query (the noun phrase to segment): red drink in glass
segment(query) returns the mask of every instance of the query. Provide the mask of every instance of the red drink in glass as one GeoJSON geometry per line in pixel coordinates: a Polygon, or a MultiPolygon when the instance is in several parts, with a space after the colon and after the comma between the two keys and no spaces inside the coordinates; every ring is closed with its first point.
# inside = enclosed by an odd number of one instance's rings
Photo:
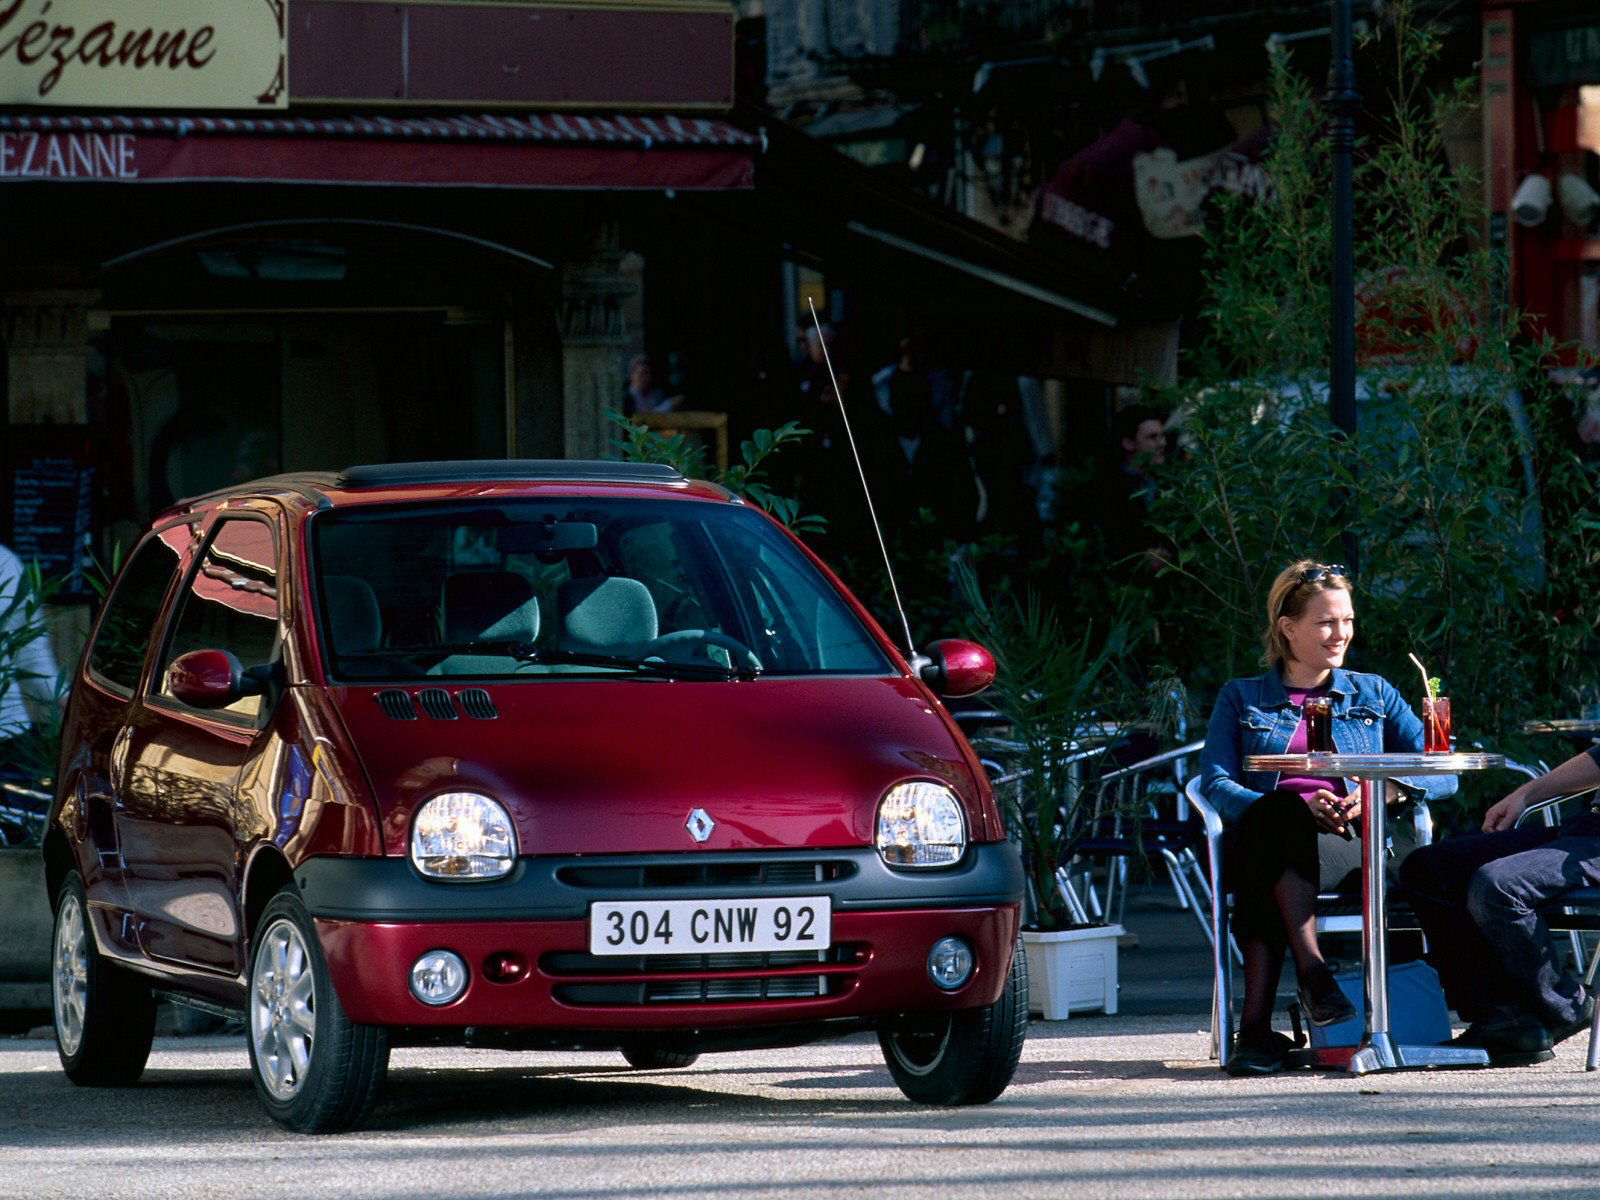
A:
{"type": "Polygon", "coordinates": [[[1309,697],[1304,703],[1303,712],[1307,734],[1307,749],[1309,753],[1332,753],[1335,749],[1332,733],[1332,702],[1330,697],[1309,697]]]}
{"type": "Polygon", "coordinates": [[[1425,735],[1425,753],[1451,753],[1451,714],[1449,697],[1439,696],[1423,699],[1423,720],[1425,735]]]}

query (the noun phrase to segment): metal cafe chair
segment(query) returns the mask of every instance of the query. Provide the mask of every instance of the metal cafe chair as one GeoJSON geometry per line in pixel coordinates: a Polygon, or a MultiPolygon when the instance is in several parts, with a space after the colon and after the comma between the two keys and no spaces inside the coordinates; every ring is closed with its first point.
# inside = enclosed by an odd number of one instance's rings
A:
{"type": "MultiPolygon", "coordinates": [[[[1600,967],[1600,944],[1584,962],[1583,933],[1600,931],[1600,887],[1578,887],[1566,891],[1539,907],[1540,914],[1553,933],[1566,932],[1571,940],[1577,969],[1582,971],[1585,990],[1591,993],[1600,967]]],[[[1548,827],[1560,824],[1559,810],[1566,803],[1586,798],[1593,803],[1596,788],[1570,793],[1530,804],[1518,818],[1518,826],[1537,814],[1548,827]]],[[[1600,1068],[1600,1004],[1596,1004],[1596,1016],[1591,1024],[1585,1070],[1591,1073],[1600,1068]]]]}
{"type": "MultiPolygon", "coordinates": [[[[1214,982],[1211,1033],[1211,1058],[1225,1063],[1233,1042],[1233,954],[1228,953],[1233,944],[1230,927],[1232,901],[1223,884],[1223,819],[1204,794],[1198,774],[1184,786],[1188,801],[1201,815],[1204,826],[1211,880],[1209,937],[1213,951],[1214,982]]],[[[1322,892],[1317,896],[1316,932],[1357,932],[1361,930],[1360,898],[1337,892],[1322,892]]],[[[1431,814],[1425,802],[1416,801],[1413,816],[1417,844],[1431,844],[1433,828],[1431,814]]],[[[1396,889],[1390,888],[1390,929],[1414,929],[1418,927],[1408,909],[1396,903],[1396,889]]]]}
{"type": "Polygon", "coordinates": [[[1183,809],[1181,783],[1187,774],[1186,764],[1200,753],[1204,742],[1193,742],[1104,773],[1095,781],[1095,801],[1104,815],[1106,828],[1080,841],[1074,863],[1062,869],[1064,887],[1076,893],[1082,886],[1094,917],[1120,922],[1128,891],[1129,862],[1135,855],[1163,859],[1179,906],[1195,913],[1204,930],[1210,928],[1204,915],[1210,906],[1210,879],[1196,852],[1205,837],[1198,820],[1190,818],[1183,809]],[[1106,900],[1102,905],[1092,875],[1096,867],[1104,867],[1106,900]],[[1159,811],[1170,797],[1172,815],[1159,811]],[[1131,815],[1138,808],[1144,809],[1140,817],[1131,815]]]}

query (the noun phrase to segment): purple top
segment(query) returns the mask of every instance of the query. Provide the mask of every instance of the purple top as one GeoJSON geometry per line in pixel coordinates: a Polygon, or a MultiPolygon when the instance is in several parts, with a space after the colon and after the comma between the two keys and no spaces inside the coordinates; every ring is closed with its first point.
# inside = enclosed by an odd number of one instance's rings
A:
{"type": "MultiPolygon", "coordinates": [[[[1306,698],[1325,695],[1330,691],[1327,683],[1313,689],[1303,689],[1286,686],[1286,693],[1291,703],[1302,710],[1302,714],[1285,750],[1285,754],[1304,754],[1308,752],[1308,736],[1303,711],[1306,698]]],[[[1347,794],[1349,787],[1344,779],[1289,775],[1280,777],[1278,787],[1308,797],[1320,789],[1325,789],[1341,797],[1347,794]]]]}

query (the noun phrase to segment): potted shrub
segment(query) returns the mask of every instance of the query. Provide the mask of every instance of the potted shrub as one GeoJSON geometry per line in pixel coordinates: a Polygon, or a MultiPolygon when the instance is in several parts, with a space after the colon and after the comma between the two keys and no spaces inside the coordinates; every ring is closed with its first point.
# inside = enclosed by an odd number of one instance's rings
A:
{"type": "Polygon", "coordinates": [[[1019,597],[985,598],[970,571],[960,568],[961,584],[974,621],[974,636],[992,652],[998,669],[990,700],[1011,726],[999,752],[1006,771],[996,790],[1012,836],[1019,844],[1027,874],[1028,894],[1022,935],[1030,964],[1030,1008],[1048,1019],[1065,1019],[1072,1010],[1117,1011],[1117,939],[1124,933],[1121,925],[1076,920],[1059,883],[1060,873],[1073,862],[1079,843],[1105,817],[1113,815],[1096,783],[1111,763],[1094,749],[1117,736],[1117,724],[1105,719],[1122,691],[1118,665],[1126,640],[1126,626],[1116,622],[1105,637],[1090,627],[1074,638],[1064,630],[1055,612],[1030,590],[1019,597]]]}

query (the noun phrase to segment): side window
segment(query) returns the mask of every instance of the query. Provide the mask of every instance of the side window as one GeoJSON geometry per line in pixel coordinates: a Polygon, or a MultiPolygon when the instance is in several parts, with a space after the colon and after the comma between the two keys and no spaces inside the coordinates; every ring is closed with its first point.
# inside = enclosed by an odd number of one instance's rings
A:
{"type": "MultiPolygon", "coordinates": [[[[201,649],[230,650],[246,668],[274,661],[278,648],[278,563],[274,527],[262,521],[236,518],[222,523],[207,548],[180,605],[156,683],[159,693],[169,695],[166,678],[168,666],[182,654],[201,649]]],[[[257,716],[262,697],[247,695],[221,711],[249,718],[257,716]]]]}
{"type": "Polygon", "coordinates": [[[180,563],[181,552],[192,534],[188,526],[180,526],[144,541],[127,563],[110,598],[90,655],[91,671],[113,685],[130,692],[136,689],[145,654],[154,637],[163,602],[180,563]]]}

